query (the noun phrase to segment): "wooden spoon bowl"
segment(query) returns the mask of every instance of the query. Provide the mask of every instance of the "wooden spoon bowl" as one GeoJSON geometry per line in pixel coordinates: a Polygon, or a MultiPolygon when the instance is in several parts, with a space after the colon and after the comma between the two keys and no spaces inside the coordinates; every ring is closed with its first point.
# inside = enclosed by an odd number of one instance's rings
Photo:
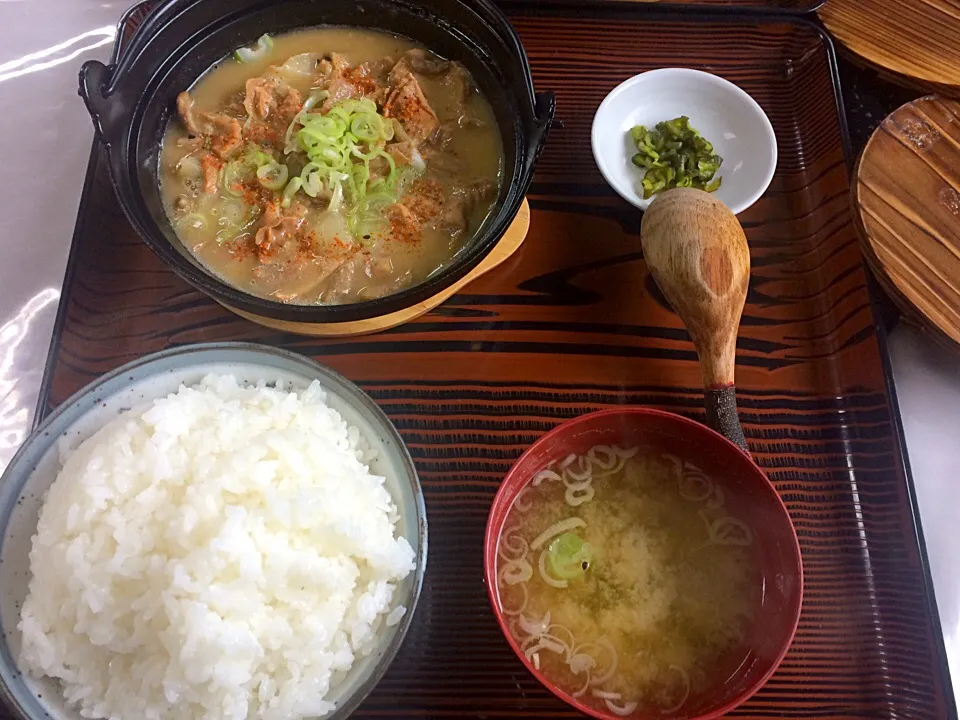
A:
{"type": "Polygon", "coordinates": [[[747,447],[737,413],[734,378],[737,333],[746,298],[750,272],[750,254],[745,234],[735,215],[720,201],[704,191],[687,188],[676,188],[658,195],[644,215],[641,228],[642,247],[647,265],[661,290],[690,332],[700,362],[708,424],[746,451],[747,447]]]}

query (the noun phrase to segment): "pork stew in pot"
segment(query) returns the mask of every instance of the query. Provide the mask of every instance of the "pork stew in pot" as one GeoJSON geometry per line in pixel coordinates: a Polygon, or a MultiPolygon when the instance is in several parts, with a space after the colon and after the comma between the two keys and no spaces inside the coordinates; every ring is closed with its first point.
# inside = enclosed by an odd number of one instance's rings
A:
{"type": "Polygon", "coordinates": [[[302,304],[345,304],[384,296],[420,282],[447,264],[479,230],[495,204],[500,187],[504,154],[499,129],[490,106],[462,64],[442,59],[408,39],[376,31],[327,27],[300,31],[275,38],[267,36],[218,63],[177,99],[177,114],[168,124],[160,154],[161,193],[168,216],[180,241],[203,265],[240,290],[284,302],[302,304]]]}

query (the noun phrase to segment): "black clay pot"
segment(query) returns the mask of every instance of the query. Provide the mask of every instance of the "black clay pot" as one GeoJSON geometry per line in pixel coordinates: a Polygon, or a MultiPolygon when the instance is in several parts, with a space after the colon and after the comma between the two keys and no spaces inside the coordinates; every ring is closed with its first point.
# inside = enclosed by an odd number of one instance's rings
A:
{"type": "Polygon", "coordinates": [[[403,309],[432,296],[462,277],[480,262],[508,228],[522,202],[555,110],[551,93],[535,94],[527,58],[517,35],[502,11],[486,0],[234,0],[170,0],[159,5],[149,14],[114,66],[92,61],[85,63],[80,74],[80,90],[108,156],[112,181],[126,216],[144,241],[185,280],[222,303],[243,311],[271,319],[304,323],[326,323],[364,319],[403,309]],[[448,266],[420,284],[383,298],[354,304],[323,306],[289,305],[249,295],[226,284],[198,263],[179,242],[163,210],[158,185],[158,153],[166,122],[174,111],[176,94],[190,87],[205,70],[240,46],[252,43],[265,31],[275,34],[319,25],[338,25],[379,29],[412,38],[438,54],[463,62],[492,104],[503,138],[505,155],[504,178],[495,209],[479,233],[448,266]]]}

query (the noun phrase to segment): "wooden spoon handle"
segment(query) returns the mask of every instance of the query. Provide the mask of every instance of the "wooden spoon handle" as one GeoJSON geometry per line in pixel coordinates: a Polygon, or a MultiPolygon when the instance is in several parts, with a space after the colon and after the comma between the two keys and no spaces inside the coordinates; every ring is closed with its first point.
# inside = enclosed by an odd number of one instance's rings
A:
{"type": "Polygon", "coordinates": [[[698,337],[694,340],[700,363],[701,374],[704,390],[704,402],[707,424],[712,429],[718,432],[749,453],[744,434],[738,415],[734,381],[736,346],[736,336],[725,338],[710,335],[704,343],[698,337]]]}
{"type": "MultiPolygon", "coordinates": [[[[702,382],[705,389],[719,389],[734,385],[735,379],[736,347],[736,334],[719,332],[716,328],[710,327],[696,326],[689,329],[699,358],[702,382]]],[[[739,314],[733,321],[739,323],[739,314]]]]}
{"type": "Polygon", "coordinates": [[[723,435],[749,454],[743,430],[739,419],[734,385],[729,385],[721,388],[705,388],[704,399],[706,414],[707,426],[723,435]]]}

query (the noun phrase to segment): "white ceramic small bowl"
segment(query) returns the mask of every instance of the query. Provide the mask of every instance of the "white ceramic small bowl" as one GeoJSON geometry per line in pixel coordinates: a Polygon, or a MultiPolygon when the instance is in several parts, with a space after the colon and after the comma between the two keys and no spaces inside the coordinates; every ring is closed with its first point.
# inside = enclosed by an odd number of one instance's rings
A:
{"type": "Polygon", "coordinates": [[[715,150],[724,160],[717,174],[723,180],[715,195],[737,215],[748,208],[767,190],[775,171],[777,162],[777,142],[771,123],[756,101],[736,85],[715,75],[692,69],[666,68],[646,72],[628,79],[609,93],[597,110],[592,127],[592,147],[595,160],[606,181],[627,201],[644,211],[653,198],[644,201],[641,185],[645,170],[631,163],[637,147],[628,133],[633,126],[642,125],[652,128],[658,123],[686,115],[695,129],[714,146],[715,150]]]}

